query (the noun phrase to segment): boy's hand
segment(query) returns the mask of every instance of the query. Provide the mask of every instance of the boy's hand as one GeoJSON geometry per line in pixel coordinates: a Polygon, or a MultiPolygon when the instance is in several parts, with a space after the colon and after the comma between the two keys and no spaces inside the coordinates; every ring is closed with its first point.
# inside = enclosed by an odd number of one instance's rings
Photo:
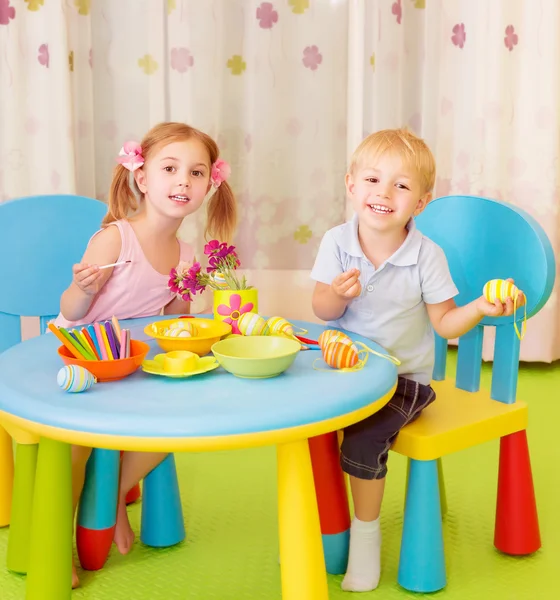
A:
{"type": "Polygon", "coordinates": [[[94,296],[101,290],[101,279],[102,273],[97,265],[89,265],[85,263],[81,263],[73,265],[73,280],[76,286],[88,296],[94,296]]]}
{"type": "Polygon", "coordinates": [[[346,300],[350,300],[359,296],[362,290],[359,278],[361,272],[357,269],[353,269],[340,274],[332,281],[331,286],[332,291],[338,296],[346,300]]]}
{"type": "MultiPolygon", "coordinates": [[[[512,315],[514,306],[513,302],[513,298],[507,298],[505,303],[503,303],[497,298],[494,303],[488,302],[484,296],[481,296],[475,301],[477,309],[482,316],[494,317],[507,316],[512,315]]],[[[525,303],[525,295],[520,291],[516,303],[516,308],[522,307],[525,303]]],[[[508,279],[507,281],[513,282],[513,279],[508,279]]]]}

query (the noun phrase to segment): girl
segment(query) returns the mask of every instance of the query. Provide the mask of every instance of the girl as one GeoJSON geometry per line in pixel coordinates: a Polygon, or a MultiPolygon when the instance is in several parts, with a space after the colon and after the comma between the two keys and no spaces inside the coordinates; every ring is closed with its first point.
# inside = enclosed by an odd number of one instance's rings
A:
{"type": "MultiPolygon", "coordinates": [[[[120,151],[109,194],[108,212],[103,221],[101,230],[92,237],[81,262],[73,266],[73,281],[61,298],[61,312],[55,324],[67,327],[109,319],[114,315],[120,319],[143,317],[161,314],[175,314],[189,312],[190,304],[173,295],[168,286],[169,273],[180,261],[193,262],[193,249],[177,239],[177,232],[184,218],[196,212],[213,186],[215,191],[208,204],[208,221],[205,233],[226,241],[231,239],[236,220],[236,203],[231,189],[225,180],[229,174],[229,166],[219,158],[218,146],[207,134],[184,124],[169,122],[160,124],[151,129],[139,145],[128,141],[120,151]],[[126,264],[103,270],[100,266],[123,261],[131,261],[126,264]]],[[[126,452],[123,457],[116,527],[114,540],[122,555],[130,551],[134,537],[127,515],[125,499],[128,492],[146,475],[166,457],[166,453],[146,453],[126,452]]],[[[75,510],[83,488],[86,464],[92,449],[75,446],[72,450],[73,484],[73,505],[75,510]]],[[[73,566],[73,588],[80,584],[73,566]]]]}

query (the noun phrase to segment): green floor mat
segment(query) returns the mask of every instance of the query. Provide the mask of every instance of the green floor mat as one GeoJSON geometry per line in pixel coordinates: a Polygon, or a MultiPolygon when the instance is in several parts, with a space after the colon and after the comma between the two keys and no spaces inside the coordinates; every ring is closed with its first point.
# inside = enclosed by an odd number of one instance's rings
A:
{"type": "MultiPolygon", "coordinates": [[[[276,466],[274,448],[176,456],[187,532],[187,540],[175,548],[160,550],[146,548],[137,540],[129,557],[120,556],[114,548],[104,570],[97,572],[79,572],[83,586],[72,594],[75,600],[276,600],[281,598],[276,509],[276,466]]],[[[500,554],[492,545],[496,494],[498,443],[494,442],[445,458],[444,465],[449,510],[444,523],[445,548],[448,582],[446,589],[429,596],[441,600],[552,600],[558,596],[557,574],[560,567],[560,521],[559,478],[560,450],[558,424],[560,420],[560,366],[522,366],[518,395],[530,404],[529,438],[539,513],[543,548],[531,557],[514,558],[500,554]]],[[[367,599],[395,600],[427,597],[402,590],[396,582],[402,522],[406,460],[392,453],[382,518],[383,538],[381,583],[376,592],[354,595],[340,591],[341,576],[329,576],[330,599],[367,599]]],[[[0,537],[0,600],[23,600],[25,596],[24,578],[7,572],[5,568],[8,529],[1,529],[0,537]]],[[[139,532],[140,510],[140,505],[130,508],[132,527],[139,532]]],[[[484,383],[489,386],[489,367],[484,368],[484,383]]]]}

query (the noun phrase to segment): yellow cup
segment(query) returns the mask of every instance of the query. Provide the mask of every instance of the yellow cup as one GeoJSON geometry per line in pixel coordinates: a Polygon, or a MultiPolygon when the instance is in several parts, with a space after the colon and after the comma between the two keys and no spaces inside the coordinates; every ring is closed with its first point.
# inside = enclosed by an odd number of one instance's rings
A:
{"type": "Polygon", "coordinates": [[[195,370],[198,362],[198,357],[195,353],[187,351],[172,351],[164,354],[163,368],[165,372],[173,374],[179,374],[189,372],[195,370]]]}

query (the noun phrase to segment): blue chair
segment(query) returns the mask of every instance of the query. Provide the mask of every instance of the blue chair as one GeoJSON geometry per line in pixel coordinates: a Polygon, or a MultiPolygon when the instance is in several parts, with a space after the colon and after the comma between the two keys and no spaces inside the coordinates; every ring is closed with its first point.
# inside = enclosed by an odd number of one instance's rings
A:
{"type": "MultiPolygon", "coordinates": [[[[61,293],[69,285],[72,265],[79,260],[90,237],[97,230],[106,211],[106,206],[101,202],[83,197],[59,195],[29,197],[0,203],[0,280],[2,284],[0,292],[0,353],[21,341],[21,317],[40,317],[41,332],[45,331],[48,321],[58,314],[61,293]]],[[[0,501],[0,526],[11,525],[7,559],[8,569],[18,572],[26,573],[31,510],[37,453],[37,438],[11,426],[8,431],[0,425],[0,488],[2,497],[0,501]],[[16,469],[12,487],[13,464],[11,439],[9,433],[16,442],[16,469]]]]}
{"type": "MultiPolygon", "coordinates": [[[[526,433],[528,411],[526,403],[516,400],[520,343],[514,328],[514,318],[520,329],[524,311],[520,309],[515,316],[485,319],[459,340],[456,381],[445,378],[447,341],[436,336],[436,360],[433,377],[437,400],[423,412],[419,419],[402,430],[392,449],[409,458],[409,473],[398,579],[401,586],[411,591],[430,592],[444,588],[446,581],[442,528],[442,515],[446,509],[441,456],[494,439],[500,439],[498,490],[494,544],[502,552],[512,555],[527,555],[539,550],[541,543],[526,433]],[[483,326],[494,326],[496,332],[491,391],[480,390],[483,334],[483,326]]],[[[544,305],[552,292],[556,267],[551,244],[541,226],[525,212],[511,205],[480,197],[452,196],[434,200],[417,219],[418,229],[444,249],[452,275],[460,293],[456,299],[457,305],[463,305],[480,296],[485,283],[491,279],[512,277],[527,296],[527,318],[535,315],[544,305]]]]}
{"type": "MultiPolygon", "coordinates": [[[[72,265],[80,260],[89,239],[98,228],[106,212],[106,204],[89,198],[69,195],[28,197],[0,203],[0,314],[0,353],[21,341],[21,317],[40,317],[41,332],[45,332],[48,321],[58,314],[61,294],[70,282],[72,265]]],[[[7,557],[8,569],[26,574],[27,568],[30,520],[37,455],[38,441],[34,436],[11,425],[2,425],[0,415],[0,526],[11,524],[7,557]],[[16,441],[16,468],[14,473],[11,437],[16,441]]],[[[168,463],[162,467],[168,475],[168,484],[164,489],[176,489],[176,474],[168,463]]],[[[87,514],[106,513],[107,507],[98,502],[87,514]]],[[[156,490],[149,495],[158,498],[164,491],[156,490]]],[[[87,488],[91,491],[92,482],[88,481],[87,488]]]]}

